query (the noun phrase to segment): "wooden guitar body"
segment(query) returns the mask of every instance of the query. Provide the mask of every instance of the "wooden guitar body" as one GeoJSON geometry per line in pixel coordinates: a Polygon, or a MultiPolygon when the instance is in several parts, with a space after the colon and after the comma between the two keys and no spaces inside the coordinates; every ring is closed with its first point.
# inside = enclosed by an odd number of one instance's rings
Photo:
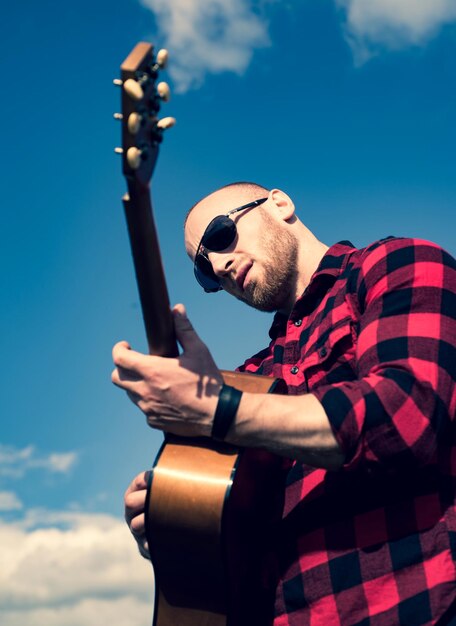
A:
{"type": "MultiPolygon", "coordinates": [[[[155,626],[267,626],[271,619],[275,580],[265,578],[264,562],[271,547],[274,524],[282,517],[283,460],[261,450],[242,450],[207,439],[180,438],[167,434],[151,474],[146,505],[146,531],[156,579],[155,626]]],[[[169,88],[162,82],[156,84],[159,73],[166,63],[167,51],[159,51],[155,58],[151,44],[140,42],[121,65],[121,79],[114,82],[122,87],[122,113],[114,116],[122,122],[122,148],[115,149],[122,157],[123,172],[127,182],[128,192],[123,199],[129,236],[148,344],[149,353],[164,357],[177,357],[178,351],[150,197],[150,182],[165,128],[169,127],[173,118],[158,119],[161,101],[169,98],[169,88]]],[[[278,381],[265,377],[224,372],[225,382],[244,391],[259,392],[283,392],[278,381]]]]}
{"type": "MultiPolygon", "coordinates": [[[[275,582],[264,570],[267,553],[271,548],[275,526],[280,519],[283,505],[283,460],[259,449],[240,449],[206,439],[192,440],[167,436],[152,471],[146,507],[146,532],[155,572],[156,596],[154,626],[227,626],[268,625],[272,616],[275,582]]],[[[282,391],[281,382],[265,377],[224,372],[225,382],[242,390],[261,393],[282,391]]]]}

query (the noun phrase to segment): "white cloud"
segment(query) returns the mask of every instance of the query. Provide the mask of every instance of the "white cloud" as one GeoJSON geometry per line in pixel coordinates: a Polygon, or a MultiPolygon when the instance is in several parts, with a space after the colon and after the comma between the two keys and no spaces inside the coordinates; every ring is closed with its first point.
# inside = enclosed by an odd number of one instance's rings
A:
{"type": "Polygon", "coordinates": [[[29,512],[22,520],[12,523],[0,522],[0,623],[4,626],[26,625],[31,626],[92,626],[108,623],[112,626],[142,626],[151,622],[153,591],[153,578],[150,564],[140,557],[125,523],[111,516],[68,512],[54,512],[35,510],[29,512]]]}
{"type": "Polygon", "coordinates": [[[201,83],[206,73],[215,73],[230,71],[241,74],[246,70],[255,49],[269,45],[266,21],[255,13],[250,0],[141,0],[154,13],[164,46],[170,49],[171,59],[169,71],[174,80],[176,91],[182,92],[201,83]]]}
{"type": "Polygon", "coordinates": [[[22,509],[23,505],[15,493],[10,491],[0,491],[0,511],[10,511],[22,509]]]}
{"type": "Polygon", "coordinates": [[[456,0],[336,0],[336,3],[346,11],[346,19],[345,30],[347,38],[353,50],[356,62],[362,63],[380,50],[385,48],[393,50],[412,45],[423,45],[439,31],[442,26],[456,19],[456,0]]]}
{"type": "Polygon", "coordinates": [[[44,466],[50,471],[60,473],[67,473],[74,465],[77,459],[77,454],[74,452],[68,452],[66,453],[53,453],[49,455],[44,466]]]}
{"type": "MultiPolygon", "coordinates": [[[[206,74],[229,71],[241,74],[246,70],[256,49],[270,45],[267,20],[265,16],[269,5],[277,0],[140,0],[155,16],[160,42],[170,50],[171,58],[169,72],[174,80],[176,92],[182,92],[200,85],[206,74]]],[[[361,64],[382,50],[396,50],[408,46],[424,45],[446,24],[456,20],[456,0],[334,0],[343,13],[345,36],[353,51],[355,63],[361,64]]]]}
{"type": "Polygon", "coordinates": [[[0,609],[0,623],[4,626],[100,626],[106,625],[113,626],[148,626],[151,622],[151,610],[150,603],[146,603],[135,596],[117,598],[103,599],[82,599],[74,604],[51,608],[37,608],[11,611],[0,609]]]}
{"type": "Polygon", "coordinates": [[[0,444],[0,477],[3,476],[15,478],[22,478],[29,470],[38,469],[43,469],[52,473],[68,473],[77,461],[78,455],[74,451],[62,453],[53,452],[48,454],[39,453],[34,446],[30,445],[24,448],[17,448],[0,444]]]}

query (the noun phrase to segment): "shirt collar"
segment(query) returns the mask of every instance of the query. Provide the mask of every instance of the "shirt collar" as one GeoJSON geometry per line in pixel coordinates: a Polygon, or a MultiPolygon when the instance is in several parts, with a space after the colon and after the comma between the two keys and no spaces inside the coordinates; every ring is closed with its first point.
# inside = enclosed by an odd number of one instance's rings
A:
{"type": "Polygon", "coordinates": [[[328,249],[310,280],[309,284],[295,304],[289,317],[281,313],[277,312],[274,317],[269,333],[271,339],[275,339],[286,324],[287,320],[295,317],[299,317],[304,307],[304,303],[309,301],[316,292],[321,290],[326,291],[342,273],[351,254],[357,250],[351,242],[344,240],[333,245],[328,249]]]}
{"type": "Polygon", "coordinates": [[[304,295],[315,280],[315,279],[323,274],[330,275],[335,277],[339,276],[342,272],[348,259],[348,256],[356,250],[355,246],[350,241],[342,241],[335,244],[329,248],[323,257],[317,269],[311,278],[309,285],[303,295],[304,295]]]}

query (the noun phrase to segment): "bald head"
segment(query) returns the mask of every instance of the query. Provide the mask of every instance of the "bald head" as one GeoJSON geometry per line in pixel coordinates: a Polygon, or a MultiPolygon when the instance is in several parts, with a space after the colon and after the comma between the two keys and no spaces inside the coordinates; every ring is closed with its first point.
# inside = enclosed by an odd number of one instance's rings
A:
{"type": "MultiPolygon", "coordinates": [[[[194,204],[187,213],[184,222],[184,228],[189,217],[192,212],[199,204],[221,192],[226,191],[228,197],[234,197],[239,198],[241,204],[258,199],[258,198],[267,196],[270,190],[254,182],[242,181],[230,183],[219,188],[205,196],[194,204]]],[[[222,193],[221,196],[226,195],[222,193]]]]}
{"type": "MultiPolygon", "coordinates": [[[[189,256],[192,260],[196,252],[196,248],[201,238],[205,228],[216,215],[222,215],[226,214],[233,209],[240,206],[269,195],[268,189],[255,183],[249,182],[237,182],[223,186],[207,195],[194,204],[187,214],[184,225],[186,249],[189,256]]],[[[237,215],[234,220],[237,221],[237,215]]],[[[262,209],[261,205],[258,210],[262,209]]]]}

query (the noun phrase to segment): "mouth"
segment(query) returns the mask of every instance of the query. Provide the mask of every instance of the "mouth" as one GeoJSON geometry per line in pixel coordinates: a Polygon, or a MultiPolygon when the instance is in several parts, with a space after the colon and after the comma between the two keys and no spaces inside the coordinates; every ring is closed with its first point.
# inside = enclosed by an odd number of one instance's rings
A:
{"type": "Polygon", "coordinates": [[[247,263],[241,267],[236,276],[236,283],[238,287],[243,292],[247,277],[247,276],[252,266],[252,263],[247,263]]]}

